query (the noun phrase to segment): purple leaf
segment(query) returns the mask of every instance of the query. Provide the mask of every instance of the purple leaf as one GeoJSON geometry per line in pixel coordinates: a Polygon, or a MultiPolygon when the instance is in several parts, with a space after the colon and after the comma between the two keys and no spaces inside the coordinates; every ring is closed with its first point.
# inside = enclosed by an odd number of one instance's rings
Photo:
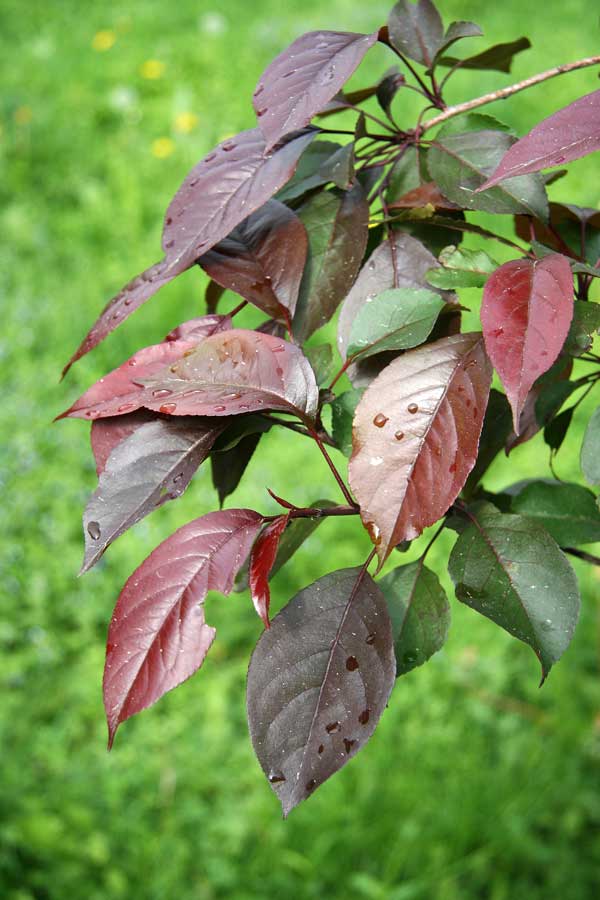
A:
{"type": "Polygon", "coordinates": [[[368,49],[376,43],[378,37],[377,33],[369,35],[327,31],[306,33],[294,42],[269,65],[261,77],[253,96],[253,103],[259,122],[260,128],[267,142],[267,150],[273,147],[282,137],[307,125],[339,91],[361,62],[368,49]]]}
{"type": "Polygon", "coordinates": [[[388,25],[389,37],[393,47],[410,58],[430,68],[434,59],[439,50],[444,46],[444,32],[442,20],[438,11],[431,0],[420,0],[415,4],[406,0],[398,0],[390,15],[388,25]]]}
{"type": "Polygon", "coordinates": [[[274,565],[277,555],[281,538],[289,522],[289,514],[284,514],[267,524],[259,536],[253,547],[250,555],[249,570],[249,583],[253,605],[266,628],[270,628],[269,615],[270,599],[269,576],[274,565]]]}
{"type": "Polygon", "coordinates": [[[307,255],[308,241],[305,228],[293,211],[277,200],[270,200],[236,227],[232,233],[199,259],[199,263],[211,278],[223,287],[237,293],[269,315],[289,322],[294,312],[307,255]]]}
{"type": "Polygon", "coordinates": [[[369,208],[361,185],[357,183],[352,190],[345,192],[336,190],[318,193],[298,211],[307,231],[309,240],[309,253],[293,325],[293,332],[296,339],[302,342],[331,319],[338,306],[350,289],[360,268],[368,240],[368,228],[369,208]]]}
{"type": "Polygon", "coordinates": [[[281,804],[285,816],[360,750],[372,735],[384,710],[395,681],[395,662],[391,625],[384,597],[368,573],[360,569],[346,569],[329,574],[303,590],[275,617],[269,630],[264,631],[253,653],[248,672],[247,703],[250,732],[256,755],[281,804]]]}
{"type": "Polygon", "coordinates": [[[184,492],[196,470],[207,457],[212,446],[225,427],[225,421],[193,419],[172,420],[160,418],[140,426],[113,450],[100,477],[98,487],[88,502],[83,518],[85,545],[84,560],[80,574],[89,570],[100,558],[109,545],[133,525],[167,501],[177,498],[184,492]]]}
{"type": "Polygon", "coordinates": [[[228,235],[240,222],[270,199],[292,176],[302,153],[317,134],[316,130],[308,130],[292,137],[274,152],[268,154],[259,129],[251,129],[221,143],[191,170],[168,207],[164,224],[162,242],[166,257],[132,281],[109,303],[65,368],[63,375],[75,361],[91,350],[161,287],[192,266],[200,256],[228,235]]]}
{"type": "Polygon", "coordinates": [[[166,335],[164,341],[186,340],[190,340],[196,343],[203,339],[221,331],[229,330],[233,328],[233,323],[231,318],[227,315],[222,315],[212,314],[192,319],[185,322],[178,326],[166,335]]]}
{"type": "Polygon", "coordinates": [[[108,459],[115,447],[144,425],[157,419],[156,414],[144,409],[140,409],[132,413],[93,421],[90,436],[92,451],[96,464],[97,475],[100,476],[105,469],[108,459]]]}
{"type": "MultiPolygon", "coordinates": [[[[211,468],[213,485],[217,491],[220,508],[228,496],[233,493],[239,484],[260,440],[262,431],[246,434],[235,446],[223,451],[216,452],[211,455],[211,468]]],[[[265,431],[269,427],[269,423],[265,421],[265,431]]]]}
{"type": "Polygon", "coordinates": [[[556,253],[539,260],[523,259],[507,262],[491,275],[485,285],[481,310],[481,319],[487,352],[502,381],[513,412],[514,430],[519,433],[521,413],[527,396],[536,379],[549,369],[557,358],[568,334],[573,312],[573,279],[568,260],[556,253]]]}
{"type": "Polygon", "coordinates": [[[524,37],[512,41],[495,45],[480,53],[461,60],[453,57],[443,57],[437,60],[438,65],[452,67],[460,65],[461,69],[491,70],[509,73],[515,55],[531,47],[531,43],[528,38],[524,37]]]}
{"type": "Polygon", "coordinates": [[[505,154],[491,176],[478,190],[483,191],[508,178],[533,172],[577,159],[600,149],[600,89],[577,100],[544,120],[536,126],[523,138],[517,141],[505,154]]]}
{"type": "Polygon", "coordinates": [[[263,521],[258,513],[243,508],[210,513],[182,527],[155,549],[127,581],[119,597],[109,628],[103,688],[110,748],[119,724],[156,701],[163,695],[191,676],[201,665],[215,637],[215,629],[205,623],[203,604],[208,589],[229,594],[236,574],[246,557],[263,521]]]}
{"type": "Polygon", "coordinates": [[[491,367],[485,353],[482,336],[476,333],[455,335],[407,352],[389,365],[372,383],[357,406],[353,427],[353,453],[349,466],[350,485],[361,508],[361,517],[377,549],[381,567],[393,548],[402,541],[413,539],[442,516],[454,502],[474,465],[491,382],[491,367]]]}

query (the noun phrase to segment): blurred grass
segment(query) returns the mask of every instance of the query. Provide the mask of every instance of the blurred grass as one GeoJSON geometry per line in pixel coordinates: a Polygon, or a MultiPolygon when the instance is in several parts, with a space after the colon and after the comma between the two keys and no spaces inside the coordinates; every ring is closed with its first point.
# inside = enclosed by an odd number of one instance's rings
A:
{"type": "MultiPolygon", "coordinates": [[[[285,822],[252,754],[245,727],[244,681],[248,655],[261,630],[246,595],[210,599],[207,618],[219,627],[219,640],[200,673],[150,711],[124,726],[111,756],[106,754],[100,683],[106,625],[124,577],[175,527],[217,505],[206,469],[178,504],[163,508],[116,544],[92,575],[75,580],[81,552],[80,513],[95,480],[86,427],[76,421],[50,426],[50,418],[104,371],[201,309],[202,279],[192,271],[164,290],[58,386],[58,372],[105,301],[132,275],[157,259],[163,209],[188,169],[219,140],[253,123],[249,102],[254,83],[270,58],[302,31],[320,27],[368,31],[385,20],[387,3],[256,0],[181,0],[171,5],[152,0],[31,0],[0,0],[0,65],[4,89],[0,98],[0,275],[2,406],[0,583],[3,597],[0,731],[3,753],[0,799],[0,896],[9,900],[113,899],[182,900],[348,897],[372,900],[554,898],[581,900],[597,896],[600,873],[600,722],[598,582],[595,572],[578,566],[584,592],[582,618],[572,646],[540,693],[536,660],[529,650],[454,602],[451,640],[429,665],[401,679],[372,744],[285,822]]],[[[534,10],[515,0],[496,5],[449,0],[442,6],[446,18],[474,18],[494,42],[529,33],[535,48],[517,58],[512,75],[460,74],[449,99],[467,98],[555,64],[598,52],[598,12],[588,0],[549,1],[534,10]]],[[[300,503],[335,494],[328,472],[301,438],[270,434],[230,504],[272,510],[265,484],[300,503]]],[[[354,564],[367,553],[367,541],[355,522],[325,523],[274,585],[276,605],[331,568],[354,564]]],[[[546,84],[490,110],[523,132],[545,115],[598,85],[590,69],[546,84]]],[[[493,487],[546,471],[546,452],[540,437],[496,464],[487,482],[493,487]]],[[[599,206],[598,156],[574,164],[571,175],[551,189],[553,198],[599,206]]],[[[558,460],[561,477],[578,479],[578,449],[591,396],[558,460]]],[[[363,68],[365,81],[390,65],[382,47],[363,68]]],[[[436,545],[430,564],[442,572],[451,536],[436,545]]]]}

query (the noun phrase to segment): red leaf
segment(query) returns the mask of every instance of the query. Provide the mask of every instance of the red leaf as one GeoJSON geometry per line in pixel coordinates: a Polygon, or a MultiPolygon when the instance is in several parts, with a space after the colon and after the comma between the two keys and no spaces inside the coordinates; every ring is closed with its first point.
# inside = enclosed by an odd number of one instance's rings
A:
{"type": "Polygon", "coordinates": [[[378,39],[377,33],[369,35],[328,31],[306,33],[296,40],[269,65],[261,77],[253,96],[253,103],[259,122],[260,128],[266,139],[268,149],[274,146],[284,135],[304,127],[338,92],[360,63],[367,51],[378,39]]]}
{"type": "Polygon", "coordinates": [[[373,381],[358,404],[353,425],[353,453],[349,466],[350,483],[361,509],[361,517],[377,549],[381,566],[393,548],[402,541],[413,539],[445,513],[457,497],[474,465],[491,382],[491,367],[485,353],[482,336],[476,333],[455,335],[407,352],[393,362],[373,381]]]}
{"type": "Polygon", "coordinates": [[[165,259],[137,277],[108,304],[78,349],[65,367],[63,375],[75,361],[91,350],[161,287],[193,265],[199,257],[228,235],[240,222],[270,199],[293,176],[299,157],[318,132],[310,130],[294,136],[275,152],[267,154],[261,132],[256,128],[241,133],[232,139],[224,141],[191,170],[168,207],[163,232],[165,259]]]}
{"type": "Polygon", "coordinates": [[[310,419],[314,417],[318,402],[318,390],[313,372],[308,362],[298,347],[277,337],[253,331],[235,329],[211,336],[199,345],[188,355],[149,379],[144,379],[146,386],[140,404],[167,414],[187,415],[227,416],[270,409],[277,409],[310,419]]]}
{"type": "Polygon", "coordinates": [[[573,277],[566,257],[554,254],[539,260],[524,259],[507,262],[490,276],[484,288],[481,317],[487,352],[502,381],[512,409],[515,432],[519,434],[519,421],[527,395],[536,379],[550,368],[558,357],[568,333],[573,313],[573,277]]]}
{"type": "Polygon", "coordinates": [[[154,420],[157,416],[149,411],[142,409],[132,413],[93,421],[90,436],[92,451],[95,459],[97,475],[100,476],[104,470],[109,457],[114,449],[129,436],[139,429],[142,425],[154,420]]]}
{"type": "Polygon", "coordinates": [[[241,223],[233,232],[199,260],[201,266],[213,280],[223,287],[237,293],[269,315],[289,321],[294,312],[307,255],[308,241],[304,226],[294,212],[277,200],[270,200],[241,223]]]}
{"type": "Polygon", "coordinates": [[[186,321],[168,333],[165,338],[164,341],[187,340],[192,340],[196,343],[205,338],[222,331],[230,330],[233,326],[232,319],[227,315],[223,315],[211,314],[186,321]]]}
{"type": "Polygon", "coordinates": [[[130,360],[95,384],[58,419],[68,416],[93,419],[116,415],[144,407],[169,415],[226,416],[276,408],[309,419],[313,419],[318,403],[318,391],[313,371],[299,348],[279,338],[252,331],[234,329],[212,335],[198,345],[185,341],[173,341],[140,351],[130,360]]]}
{"type": "Polygon", "coordinates": [[[121,722],[157,701],[161,696],[191,676],[201,665],[215,637],[215,629],[205,623],[203,604],[208,589],[229,594],[235,576],[246,557],[263,521],[258,513],[243,508],[210,513],[182,527],[155,549],[127,581],[117,602],[109,629],[103,687],[109,734],[109,748],[121,722]]]}
{"type": "Polygon", "coordinates": [[[600,149],[600,89],[581,98],[542,121],[507,151],[491,176],[477,191],[485,190],[508,178],[533,172],[577,159],[600,149]]]}
{"type": "Polygon", "coordinates": [[[289,514],[280,516],[271,522],[264,528],[251,551],[249,570],[249,583],[253,604],[258,614],[264,623],[266,628],[270,627],[269,617],[270,593],[268,578],[275,562],[280,541],[289,520],[289,514]]]}

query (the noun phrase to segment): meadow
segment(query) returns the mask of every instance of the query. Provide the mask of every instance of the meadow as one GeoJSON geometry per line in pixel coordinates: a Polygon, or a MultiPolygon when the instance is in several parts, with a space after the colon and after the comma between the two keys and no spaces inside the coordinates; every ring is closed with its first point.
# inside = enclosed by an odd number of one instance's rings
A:
{"type": "MultiPolygon", "coordinates": [[[[399,681],[377,733],[363,753],[285,821],[253,755],[246,729],[244,701],[247,660],[261,628],[246,593],[208,599],[207,616],[220,635],[201,672],[159,704],[122,727],[113,751],[107,755],[101,684],[106,627],[121,584],[138,563],[175,528],[218,505],[207,465],[180,500],[159,510],[118,541],[92,573],[76,579],[82,551],[81,511],[96,482],[87,425],[73,420],[53,425],[50,420],[105,371],[203,309],[204,276],[192,270],[167,287],[59,383],[59,371],[103,305],[122,284],[157,258],[163,209],[190,167],[222,139],[254,123],[249,98],[265,63],[301,32],[318,28],[369,31],[384,22],[390,4],[352,0],[179,0],[171,5],[155,0],[0,0],[0,379],[0,527],[1,659],[0,896],[6,900],[257,900],[261,898],[384,900],[592,900],[600,886],[600,650],[599,571],[576,562],[584,593],[581,619],[572,645],[540,692],[538,664],[530,650],[452,599],[451,635],[443,652],[399,681]]],[[[491,43],[529,34],[534,49],[517,56],[511,75],[468,73],[457,75],[450,99],[467,98],[557,64],[597,53],[598,14],[590,0],[484,3],[479,0],[439,0],[445,19],[475,19],[491,43]]],[[[336,494],[329,471],[301,436],[271,433],[228,505],[274,511],[266,486],[301,503],[336,494]]],[[[326,522],[273,582],[273,605],[280,608],[296,591],[332,568],[353,565],[368,552],[368,539],[355,521],[326,522]]],[[[598,87],[597,73],[590,69],[554,80],[490,110],[522,133],[557,108],[598,87]]],[[[546,469],[548,453],[540,436],[493,465],[485,484],[497,488],[546,469]]],[[[598,155],[574,163],[571,174],[552,187],[551,198],[600,207],[598,155]]],[[[555,463],[560,478],[580,480],[578,453],[585,421],[600,398],[591,393],[555,463]]],[[[378,47],[356,81],[369,81],[391,63],[378,47]]],[[[453,536],[437,543],[429,564],[442,573],[453,536]]]]}

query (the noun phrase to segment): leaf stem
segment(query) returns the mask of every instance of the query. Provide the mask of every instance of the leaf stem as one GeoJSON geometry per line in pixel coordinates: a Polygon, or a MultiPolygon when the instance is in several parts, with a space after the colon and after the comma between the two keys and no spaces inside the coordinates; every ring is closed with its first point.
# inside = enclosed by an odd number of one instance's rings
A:
{"type": "Polygon", "coordinates": [[[463,103],[449,107],[440,114],[423,124],[422,133],[454,117],[479,107],[508,97],[559,75],[587,67],[600,64],[600,56],[593,56],[570,63],[557,66],[514,84],[463,103]]]}
{"type": "Polygon", "coordinates": [[[327,451],[319,434],[313,429],[309,429],[311,435],[317,444],[333,475],[344,497],[349,505],[357,509],[357,506],[345,483],[327,451]]]}
{"type": "MultiPolygon", "coordinates": [[[[278,418],[269,413],[262,413],[261,416],[275,424],[293,431],[307,437],[313,437],[312,432],[293,422],[289,422],[278,418]]],[[[331,437],[323,432],[319,435],[323,443],[333,447],[337,446],[331,437]]]]}
{"type": "Polygon", "coordinates": [[[229,317],[232,318],[249,304],[247,300],[244,300],[230,312],[228,314],[229,317]]]}
{"type": "MultiPolygon", "coordinates": [[[[285,508],[289,510],[288,514],[290,519],[305,518],[323,518],[331,516],[343,516],[358,515],[360,510],[355,506],[343,506],[343,505],[328,507],[309,507],[303,508],[294,506],[286,503],[285,508]]],[[[279,518],[284,513],[280,513],[275,515],[262,517],[265,522],[270,522],[279,518]]],[[[278,502],[282,502],[278,497],[278,502]]]]}

